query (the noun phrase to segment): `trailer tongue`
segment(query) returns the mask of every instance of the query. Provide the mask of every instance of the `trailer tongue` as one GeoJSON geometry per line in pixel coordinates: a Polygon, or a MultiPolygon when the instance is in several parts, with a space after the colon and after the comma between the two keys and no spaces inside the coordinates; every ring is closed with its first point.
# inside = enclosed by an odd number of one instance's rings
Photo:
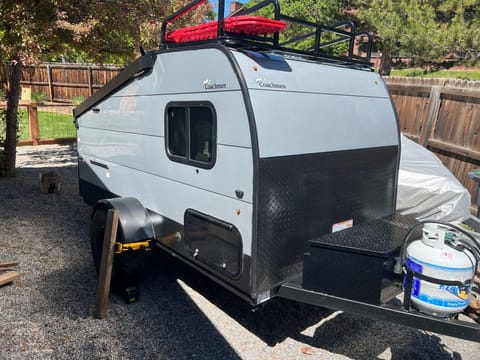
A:
{"type": "Polygon", "coordinates": [[[375,305],[308,290],[303,288],[297,284],[292,282],[283,284],[279,289],[278,296],[288,299],[304,303],[336,310],[340,310],[378,320],[386,321],[402,325],[434,332],[467,340],[480,342],[480,329],[478,325],[469,321],[464,321],[456,319],[434,317],[426,315],[412,309],[407,310],[397,303],[391,304],[375,305]]]}
{"type": "MultiPolygon", "coordinates": [[[[480,341],[480,327],[470,321],[458,320],[459,311],[448,316],[426,315],[411,305],[412,284],[419,290],[419,280],[414,279],[414,272],[407,267],[400,275],[395,273],[395,265],[400,259],[402,248],[409,232],[417,223],[412,217],[398,216],[380,219],[310,241],[310,247],[305,254],[304,260],[303,277],[281,285],[277,295],[284,298],[323,307],[350,312],[375,319],[387,321],[475,341],[480,341]],[[395,298],[399,294],[404,295],[395,298]]],[[[431,278],[428,280],[441,284],[449,281],[431,278]]],[[[425,302],[434,302],[435,298],[429,297],[425,302]]],[[[471,281],[467,281],[466,287],[471,288],[471,281]]],[[[422,275],[415,273],[416,278],[422,275]]],[[[443,304],[449,304],[446,300],[443,304]]]]}

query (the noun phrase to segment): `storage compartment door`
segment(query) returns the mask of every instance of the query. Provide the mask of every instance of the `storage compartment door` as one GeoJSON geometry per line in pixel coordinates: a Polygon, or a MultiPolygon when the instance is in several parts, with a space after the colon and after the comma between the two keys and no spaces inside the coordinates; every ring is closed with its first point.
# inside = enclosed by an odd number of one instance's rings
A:
{"type": "Polygon", "coordinates": [[[195,258],[197,260],[232,278],[238,277],[241,273],[242,261],[242,242],[240,233],[235,226],[231,224],[205,214],[190,209],[185,212],[185,239],[187,248],[195,258]]]}

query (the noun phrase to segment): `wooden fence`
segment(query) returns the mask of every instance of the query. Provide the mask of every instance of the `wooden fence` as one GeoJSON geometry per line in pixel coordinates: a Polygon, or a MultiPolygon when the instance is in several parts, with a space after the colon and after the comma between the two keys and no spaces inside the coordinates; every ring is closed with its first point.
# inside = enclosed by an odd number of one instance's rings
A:
{"type": "Polygon", "coordinates": [[[117,66],[74,65],[58,64],[44,64],[34,67],[25,67],[23,71],[23,78],[20,85],[31,88],[32,92],[43,93],[50,102],[69,102],[76,97],[80,97],[87,98],[113,78],[122,68],[117,66]]]}
{"type": "Polygon", "coordinates": [[[473,202],[476,194],[476,183],[468,177],[468,172],[480,167],[480,82],[460,80],[440,79],[396,78],[384,78],[390,90],[399,116],[401,131],[407,136],[413,139],[433,152],[441,159],[444,164],[471,193],[473,202]]]}
{"type": "MultiPolygon", "coordinates": [[[[73,106],[68,104],[35,104],[22,101],[19,105],[18,112],[18,124],[19,128],[17,145],[30,145],[63,144],[74,143],[76,140],[76,130],[73,121],[73,106]]],[[[6,102],[0,101],[0,109],[6,107],[6,102]]],[[[0,142],[0,146],[5,145],[0,142]]]]}

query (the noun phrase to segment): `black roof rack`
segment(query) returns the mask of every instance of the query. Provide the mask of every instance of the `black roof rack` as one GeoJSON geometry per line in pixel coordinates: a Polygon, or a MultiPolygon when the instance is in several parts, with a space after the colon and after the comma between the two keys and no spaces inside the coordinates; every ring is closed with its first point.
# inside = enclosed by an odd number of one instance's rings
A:
{"type": "Polygon", "coordinates": [[[305,57],[327,61],[371,66],[370,62],[372,42],[372,36],[366,32],[356,32],[355,24],[351,21],[345,21],[329,26],[312,22],[282,14],[278,0],[265,0],[250,8],[241,10],[228,17],[224,17],[225,5],[225,0],[219,0],[217,21],[167,32],[167,26],[207,1],[208,0],[195,0],[165,19],[162,25],[161,32],[160,49],[164,49],[201,43],[220,42],[232,47],[252,49],[260,51],[269,50],[290,53],[305,57]],[[302,34],[284,41],[280,40],[279,31],[288,26],[296,26],[302,29],[302,34]],[[267,6],[273,6],[273,19],[252,16],[248,16],[267,6]],[[345,52],[341,55],[335,54],[333,46],[345,42],[347,46],[345,52]],[[309,39],[311,46],[306,49],[299,49],[296,45],[309,39]],[[356,48],[356,43],[361,44],[364,50],[361,55],[356,48]],[[232,23],[241,24],[243,20],[244,25],[236,27],[230,26],[232,23]]]}

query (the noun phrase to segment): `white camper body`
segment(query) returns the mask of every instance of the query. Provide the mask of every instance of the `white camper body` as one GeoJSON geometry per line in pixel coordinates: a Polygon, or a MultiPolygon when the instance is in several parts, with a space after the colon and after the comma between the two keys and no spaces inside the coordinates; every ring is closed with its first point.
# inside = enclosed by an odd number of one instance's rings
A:
{"type": "MultiPolygon", "coordinates": [[[[410,312],[410,297],[415,271],[404,267],[407,274],[404,309],[393,309],[383,305],[402,290],[401,253],[415,220],[398,216],[395,210],[400,153],[400,136],[396,114],[390,95],[380,76],[371,70],[368,59],[354,55],[353,46],[359,35],[351,22],[328,27],[281,15],[277,0],[267,0],[229,19],[222,17],[224,1],[220,1],[218,24],[198,37],[199,27],[168,32],[166,26],[205,0],[196,0],[164,21],[160,49],[145,53],[75,110],[78,143],[80,195],[94,206],[91,231],[92,249],[97,268],[101,254],[107,208],[118,208],[120,218],[117,242],[138,250],[154,243],[256,306],[275,296],[283,297],[473,339],[480,339],[478,328],[410,312]],[[286,47],[291,41],[280,43],[278,29],[286,26],[283,20],[313,28],[314,47],[305,51],[286,47]],[[323,52],[323,47],[346,40],[348,44],[347,55],[337,56],[323,52]],[[242,15],[270,5],[274,6],[274,20],[242,15]],[[340,36],[340,40],[321,42],[323,31],[340,36]],[[272,34],[258,34],[259,29],[266,29],[272,34]]],[[[120,250],[114,261],[120,272],[125,261],[120,250]]]]}

